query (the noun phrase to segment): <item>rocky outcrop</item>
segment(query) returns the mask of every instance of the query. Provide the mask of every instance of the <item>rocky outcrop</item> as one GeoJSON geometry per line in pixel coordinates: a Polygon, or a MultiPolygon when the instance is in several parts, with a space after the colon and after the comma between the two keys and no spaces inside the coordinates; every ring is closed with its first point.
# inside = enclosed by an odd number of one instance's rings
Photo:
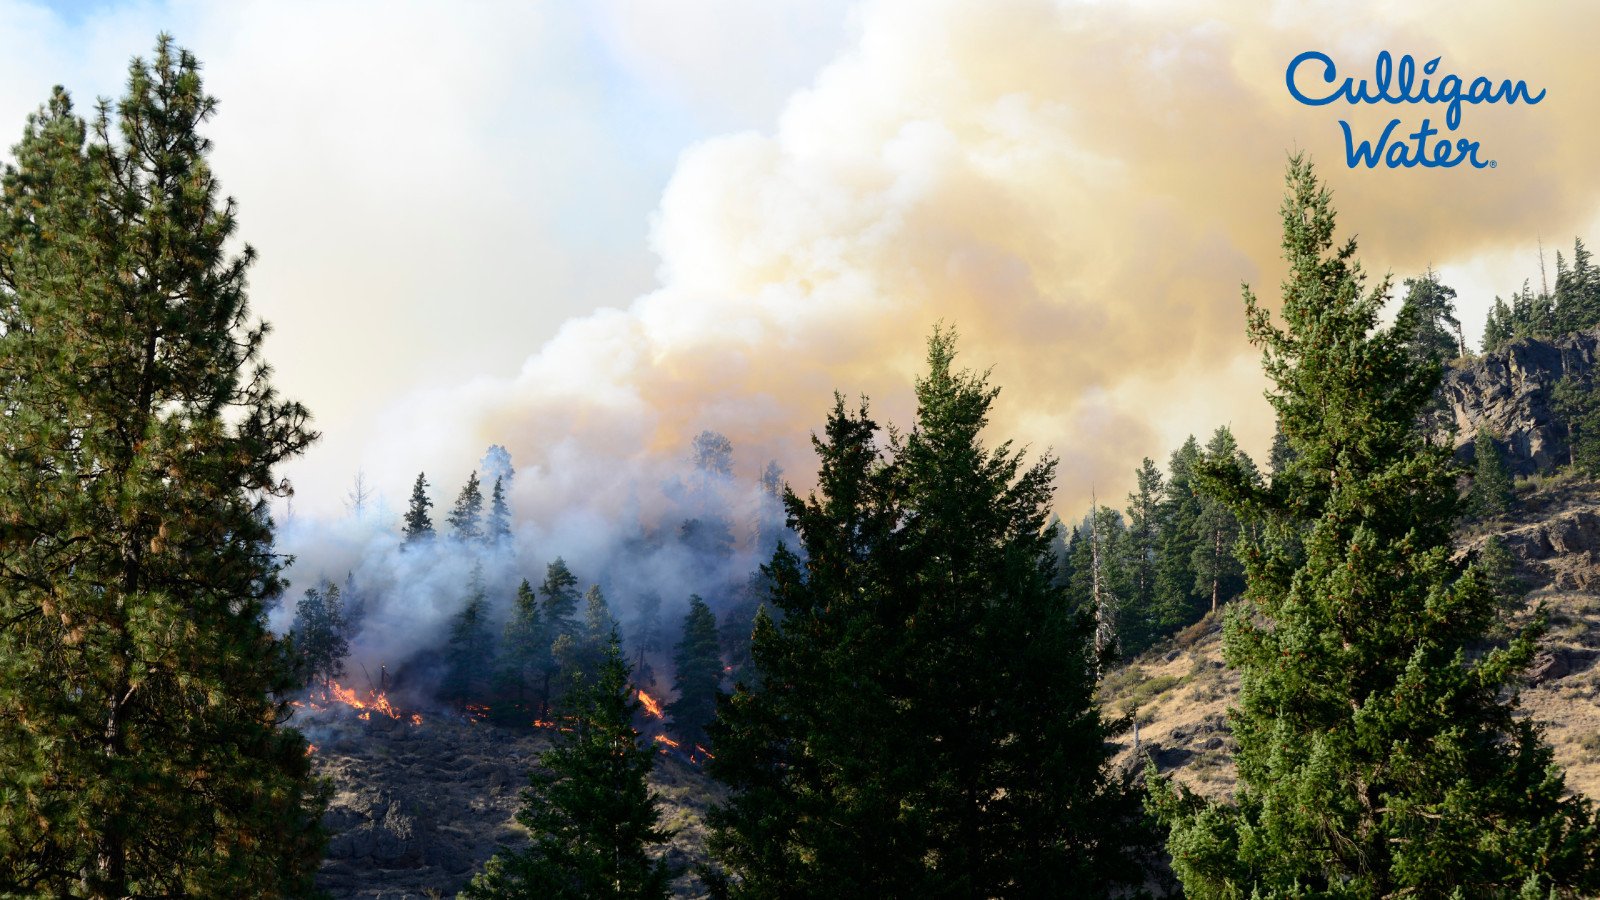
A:
{"type": "Polygon", "coordinates": [[[1447,370],[1440,389],[1447,408],[1447,424],[1453,426],[1456,452],[1463,461],[1471,461],[1475,435],[1481,426],[1493,435],[1514,475],[1547,473],[1568,460],[1567,429],[1551,408],[1551,389],[1565,374],[1589,372],[1600,355],[1600,328],[1549,339],[1522,338],[1495,352],[1471,361],[1453,363],[1447,370]]]}
{"type": "Polygon", "coordinates": [[[1567,510],[1545,520],[1512,528],[1499,536],[1521,569],[1534,575],[1539,582],[1549,584],[1558,590],[1590,591],[1600,587],[1600,512],[1592,507],[1567,510]]]}

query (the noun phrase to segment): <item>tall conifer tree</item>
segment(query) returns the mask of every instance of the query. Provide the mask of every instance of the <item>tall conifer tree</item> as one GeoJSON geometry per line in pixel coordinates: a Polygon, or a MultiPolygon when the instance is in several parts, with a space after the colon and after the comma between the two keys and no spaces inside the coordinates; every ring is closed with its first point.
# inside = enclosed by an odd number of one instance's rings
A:
{"type": "MultiPolygon", "coordinates": [[[[1192,557],[1196,593],[1208,604],[1208,611],[1215,612],[1221,604],[1237,596],[1244,586],[1243,569],[1235,554],[1235,545],[1240,535],[1240,523],[1232,510],[1222,500],[1209,496],[1201,496],[1198,516],[1194,523],[1195,541],[1192,557]]],[[[1229,429],[1223,426],[1215,432],[1200,460],[1202,464],[1229,466],[1236,465],[1247,472],[1252,481],[1257,480],[1254,465],[1239,449],[1229,429]]]]}
{"type": "Polygon", "coordinates": [[[497,720],[527,724],[527,715],[532,712],[542,671],[550,651],[550,635],[541,618],[537,594],[525,578],[519,586],[512,607],[511,615],[505,626],[497,663],[496,687],[497,701],[493,707],[497,720]]]}
{"type": "Polygon", "coordinates": [[[463,541],[475,541],[481,539],[484,535],[482,520],[483,497],[476,471],[473,471],[459,494],[455,503],[447,518],[456,539],[463,541]]]}
{"type": "Polygon", "coordinates": [[[1490,517],[1504,514],[1510,510],[1514,501],[1513,480],[1499,449],[1492,436],[1486,429],[1479,429],[1474,442],[1474,474],[1467,500],[1468,511],[1479,516],[1490,517]]]}
{"type": "Polygon", "coordinates": [[[562,717],[567,726],[557,732],[555,747],[540,755],[540,770],[533,771],[516,818],[531,834],[532,846],[522,850],[501,850],[460,896],[469,900],[663,900],[670,895],[671,868],[662,857],[652,858],[649,849],[670,839],[646,780],[654,765],[654,750],[641,744],[632,724],[640,705],[614,634],[605,645],[597,677],[590,683],[579,683],[565,703],[562,717]]]}
{"type": "Polygon", "coordinates": [[[509,507],[504,495],[503,478],[496,477],[492,490],[489,509],[485,522],[484,536],[487,541],[495,543],[509,539],[511,535],[511,519],[509,507]]]}
{"type": "Polygon", "coordinates": [[[413,487],[407,511],[403,520],[403,532],[405,544],[431,539],[435,533],[433,522],[428,511],[433,504],[426,492],[428,485],[424,473],[419,473],[413,487]]]}
{"type": "Polygon", "coordinates": [[[314,684],[320,682],[325,690],[331,681],[344,675],[344,660],[348,653],[347,626],[340,588],[336,585],[326,582],[322,588],[309,588],[297,605],[291,632],[292,643],[307,678],[314,684]]]}
{"type": "Polygon", "coordinates": [[[1537,728],[1501,697],[1532,658],[1537,627],[1521,630],[1502,648],[1480,652],[1501,607],[1479,571],[1452,562],[1451,532],[1459,511],[1453,472],[1445,449],[1429,446],[1413,425],[1441,377],[1436,362],[1418,366],[1407,352],[1411,335],[1405,319],[1389,330],[1377,324],[1389,285],[1366,291],[1352,240],[1336,247],[1330,195],[1301,156],[1290,160],[1282,217],[1289,274],[1283,286],[1282,326],[1246,291],[1250,337],[1263,351],[1271,399],[1295,454],[1287,469],[1260,488],[1241,465],[1207,463],[1205,480],[1243,515],[1260,516],[1265,531],[1247,558],[1248,602],[1232,605],[1224,629],[1224,654],[1243,676],[1238,705],[1231,713],[1240,783],[1231,803],[1212,804],[1163,786],[1154,803],[1173,828],[1167,846],[1190,897],[1543,897],[1551,889],[1591,896],[1600,885],[1595,817],[1590,802],[1569,795],[1537,728]]]}
{"type": "Polygon", "coordinates": [[[982,376],[953,369],[953,336],[937,332],[929,344],[929,374],[917,382],[917,426],[882,454],[866,411],[850,412],[839,399],[817,448],[821,463],[816,494],[804,501],[788,493],[786,506],[806,556],[780,548],[771,563],[772,605],[782,620],[758,613],[752,649],[761,687],[741,683],[720,712],[711,771],[731,787],[730,800],[713,812],[713,852],[731,872],[727,891],[740,897],[947,897],[1048,896],[1069,888],[1087,896],[1104,894],[1113,883],[1144,878],[1128,851],[1140,816],[1109,764],[1107,742],[1113,730],[1093,703],[1092,617],[1071,607],[1056,577],[1048,515],[1054,464],[1049,458],[1028,466],[1007,444],[991,450],[978,441],[996,392],[982,376]]]}
{"type": "Polygon", "coordinates": [[[1160,508],[1162,527],[1158,542],[1156,563],[1158,619],[1161,631],[1169,632],[1188,625],[1200,618],[1207,608],[1197,595],[1194,571],[1194,555],[1199,543],[1199,524],[1203,503],[1196,486],[1195,469],[1202,457],[1202,449],[1192,434],[1169,458],[1166,494],[1160,508]]]}
{"type": "Polygon", "coordinates": [[[221,196],[200,128],[217,107],[201,86],[198,61],[162,35],[152,60],[132,62],[126,96],[85,124],[61,88],[29,123],[0,184],[0,487],[0,893],[9,896],[296,896],[308,894],[320,853],[321,796],[300,733],[281,726],[296,679],[293,663],[266,627],[263,608],[282,591],[265,498],[288,491],[272,470],[313,440],[304,407],[277,398],[260,351],[267,327],[251,319],[244,288],[253,250],[235,243],[235,205],[221,196]]]}
{"type": "Polygon", "coordinates": [[[544,622],[553,633],[571,633],[579,599],[577,588],[578,580],[568,567],[562,558],[558,558],[548,565],[546,576],[539,589],[543,608],[544,622]]]}
{"type": "Polygon", "coordinates": [[[481,563],[476,563],[471,573],[464,605],[453,619],[446,651],[446,670],[441,690],[442,697],[456,702],[483,701],[493,667],[494,646],[488,624],[488,604],[481,563]]]}
{"type": "Polygon", "coordinates": [[[715,719],[717,696],[722,677],[722,662],[715,616],[703,599],[696,595],[690,598],[690,609],[685,618],[682,638],[676,647],[674,685],[678,696],[667,708],[675,733],[684,744],[706,746],[709,742],[705,728],[715,719]]]}

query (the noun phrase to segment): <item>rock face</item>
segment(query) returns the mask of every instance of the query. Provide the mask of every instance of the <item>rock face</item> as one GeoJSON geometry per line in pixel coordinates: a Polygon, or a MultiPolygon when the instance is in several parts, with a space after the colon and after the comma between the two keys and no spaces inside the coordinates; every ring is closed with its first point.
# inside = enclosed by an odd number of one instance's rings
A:
{"type": "Polygon", "coordinates": [[[1591,507],[1564,511],[1547,520],[1514,528],[1502,534],[1501,538],[1519,565],[1558,590],[1593,591],[1600,587],[1600,511],[1591,507]]]}
{"type": "Polygon", "coordinates": [[[1550,407],[1552,387],[1566,374],[1589,372],[1600,354],[1600,328],[1551,339],[1518,339],[1497,352],[1447,370],[1440,390],[1448,409],[1447,424],[1453,425],[1456,454],[1465,461],[1471,461],[1476,432],[1483,426],[1493,435],[1514,475],[1547,473],[1568,460],[1567,429],[1550,407]]]}

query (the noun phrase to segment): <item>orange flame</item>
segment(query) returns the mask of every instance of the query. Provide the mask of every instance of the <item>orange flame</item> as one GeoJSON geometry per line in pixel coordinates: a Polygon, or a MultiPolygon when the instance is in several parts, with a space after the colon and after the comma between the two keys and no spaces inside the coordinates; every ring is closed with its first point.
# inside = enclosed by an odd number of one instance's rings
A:
{"type": "Polygon", "coordinates": [[[707,759],[713,759],[716,757],[713,754],[701,745],[696,744],[695,749],[707,759]]]}
{"type": "Polygon", "coordinates": [[[673,748],[677,748],[681,746],[679,742],[674,740],[663,734],[658,734],[653,737],[654,741],[661,743],[673,748]]]}
{"type": "Polygon", "coordinates": [[[655,718],[662,718],[663,714],[659,702],[652,697],[641,688],[637,693],[638,698],[648,715],[655,718]]]}
{"type": "MultiPolygon", "coordinates": [[[[403,713],[394,707],[384,692],[369,690],[364,698],[355,691],[336,682],[330,682],[321,699],[323,703],[339,703],[361,712],[358,718],[367,721],[371,721],[371,712],[375,711],[395,720],[408,719],[412,725],[419,725],[423,722],[420,715],[403,713]]],[[[319,705],[314,697],[309,705],[314,711],[327,708],[319,705]]],[[[290,701],[295,706],[303,708],[306,704],[299,701],[290,701]]]]}
{"type": "Polygon", "coordinates": [[[305,755],[308,756],[312,755],[317,749],[316,744],[308,743],[305,751],[305,755]]]}

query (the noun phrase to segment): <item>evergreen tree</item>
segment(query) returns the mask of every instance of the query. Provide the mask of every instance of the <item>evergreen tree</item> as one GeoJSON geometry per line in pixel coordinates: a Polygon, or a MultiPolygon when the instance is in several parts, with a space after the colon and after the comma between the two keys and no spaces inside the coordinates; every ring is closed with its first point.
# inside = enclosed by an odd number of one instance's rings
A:
{"type": "Polygon", "coordinates": [[[490,507],[486,522],[485,539],[492,543],[498,543],[509,539],[511,535],[510,522],[511,521],[509,508],[504,496],[501,477],[496,477],[492,490],[490,507]]]}
{"type": "Polygon", "coordinates": [[[1404,286],[1406,292],[1399,315],[1413,320],[1409,325],[1412,335],[1407,344],[1407,351],[1415,364],[1442,363],[1463,355],[1465,349],[1456,342],[1460,324],[1455,314],[1455,290],[1441,283],[1430,268],[1422,277],[1405,279],[1404,286]]]}
{"type": "MultiPolygon", "coordinates": [[[[1196,593],[1209,601],[1209,610],[1215,613],[1220,604],[1238,595],[1244,588],[1243,569],[1233,550],[1240,534],[1240,522],[1224,502],[1211,496],[1201,496],[1200,511],[1194,525],[1196,537],[1192,558],[1196,593]]],[[[1201,465],[1236,465],[1249,470],[1252,481],[1256,481],[1253,465],[1238,447],[1229,429],[1223,426],[1215,432],[1201,459],[1201,465]]]]}
{"type": "Polygon", "coordinates": [[[493,669],[493,645],[488,623],[487,595],[483,581],[481,562],[474,566],[469,582],[466,599],[460,612],[454,617],[446,653],[446,672],[440,691],[442,698],[458,703],[482,702],[485,697],[488,678],[493,669]]]}
{"type": "Polygon", "coordinates": [[[1553,298],[1553,318],[1556,333],[1565,333],[1591,328],[1600,323],[1600,269],[1592,261],[1592,256],[1581,240],[1575,239],[1571,265],[1567,266],[1558,252],[1557,280],[1553,298]]]}
{"type": "Polygon", "coordinates": [[[1307,161],[1292,159],[1282,214],[1289,273],[1283,286],[1282,327],[1246,290],[1249,330],[1275,388],[1269,395],[1297,457],[1268,487],[1256,486],[1243,466],[1212,461],[1202,469],[1209,489],[1221,493],[1243,514],[1263,517],[1264,533],[1247,558],[1248,601],[1231,606],[1224,630],[1224,654],[1243,676],[1238,704],[1231,713],[1239,780],[1233,802],[1212,804],[1158,781],[1154,804],[1172,828],[1167,847],[1189,897],[1543,896],[1552,888],[1592,895],[1599,886],[1595,817],[1588,801],[1564,796],[1564,781],[1532,721],[1516,718],[1502,694],[1532,658],[1536,628],[1522,631],[1500,649],[1479,649],[1500,608],[1478,572],[1452,561],[1451,537],[1459,506],[1447,450],[1429,445],[1412,426],[1439,381],[1437,366],[1416,367],[1405,350],[1411,336],[1403,320],[1390,330],[1377,327],[1388,283],[1366,292],[1352,241],[1334,248],[1331,200],[1307,161]]]}
{"type": "Polygon", "coordinates": [[[1008,445],[988,450],[978,441],[995,394],[981,375],[953,371],[953,337],[936,331],[929,348],[930,373],[918,381],[916,429],[891,441],[886,458],[875,440],[876,423],[837,400],[824,437],[814,441],[821,463],[816,496],[785,498],[804,557],[780,547],[769,567],[778,622],[759,612],[752,646],[760,688],[742,682],[719,711],[711,770],[732,792],[711,814],[713,853],[730,872],[725,891],[738,897],[970,897],[1055,895],[1067,884],[1082,895],[1104,895],[1112,883],[1144,879],[1128,853],[1139,812],[1107,764],[1112,728],[1093,703],[1092,619],[1070,607],[1056,577],[1047,520],[1054,460],[1027,465],[1008,445]]]}
{"type": "Polygon", "coordinates": [[[756,524],[755,554],[762,559],[770,559],[779,542],[786,538],[785,515],[783,504],[784,483],[782,470],[775,461],[769,461],[759,478],[759,502],[756,524]]]}
{"type": "Polygon", "coordinates": [[[653,685],[654,674],[648,660],[648,655],[662,650],[662,629],[660,611],[662,600],[659,593],[652,591],[642,594],[635,607],[635,616],[628,631],[632,642],[632,652],[635,658],[634,669],[635,680],[642,685],[653,685]]]}
{"type": "Polygon", "coordinates": [[[1493,438],[1486,429],[1479,428],[1474,443],[1474,475],[1467,501],[1467,509],[1475,515],[1485,517],[1503,515],[1511,509],[1514,501],[1513,482],[1502,455],[1493,438]]]}
{"type": "Polygon", "coordinates": [[[1159,615],[1156,599],[1157,555],[1161,534],[1160,505],[1164,497],[1164,480],[1162,474],[1151,459],[1145,457],[1136,473],[1136,489],[1128,495],[1128,526],[1126,534],[1126,567],[1128,574],[1127,621],[1121,632],[1124,653],[1130,657],[1148,648],[1156,640],[1159,615]]]}
{"type": "Polygon", "coordinates": [[[543,618],[547,628],[554,634],[568,634],[572,632],[579,599],[577,588],[578,580],[567,566],[562,558],[558,557],[554,562],[548,564],[546,576],[539,589],[543,607],[543,618]]]}
{"type": "Polygon", "coordinates": [[[431,539],[435,533],[433,523],[428,511],[432,504],[426,492],[428,485],[423,472],[419,474],[414,484],[403,526],[404,543],[408,544],[431,539]]]}
{"type": "Polygon", "coordinates": [[[1068,585],[1068,596],[1073,607],[1095,618],[1102,625],[1096,639],[1101,648],[1113,657],[1127,657],[1146,647],[1150,629],[1147,610],[1141,610],[1131,600],[1134,588],[1130,560],[1128,528],[1119,512],[1106,506],[1095,506],[1092,513],[1084,518],[1076,530],[1078,539],[1070,545],[1072,555],[1068,585]]]}
{"type": "Polygon", "coordinates": [[[1191,435],[1169,459],[1166,495],[1160,509],[1162,526],[1158,542],[1156,567],[1158,622],[1162,633],[1169,633],[1197,621],[1205,612],[1210,597],[1202,600],[1196,589],[1194,559],[1201,533],[1199,522],[1203,507],[1195,482],[1194,470],[1201,460],[1202,452],[1196,439],[1191,435]]]}
{"type": "Polygon", "coordinates": [[[9,896],[289,896],[309,893],[323,843],[319,823],[325,794],[311,774],[301,734],[280,726],[297,679],[293,661],[266,627],[263,610],[282,590],[265,498],[287,492],[273,470],[314,440],[303,406],[277,398],[260,351],[267,327],[252,320],[244,288],[253,250],[236,242],[234,203],[221,197],[200,127],[217,109],[201,85],[198,61],[162,35],[152,60],[131,63],[126,95],[85,123],[62,88],[29,121],[0,182],[0,503],[0,893],[9,896]]]}
{"type": "MultiPolygon", "coordinates": [[[[1509,305],[1497,296],[1490,311],[1484,332],[1483,349],[1486,354],[1503,348],[1510,341],[1526,337],[1546,337],[1559,333],[1554,298],[1542,291],[1536,295],[1526,281],[1521,290],[1513,296],[1509,305]]],[[[1565,269],[1561,263],[1558,253],[1558,269],[1565,269]]],[[[1562,279],[1558,273],[1558,283],[1562,279]]]]}
{"type": "Polygon", "coordinates": [[[460,493],[447,519],[452,528],[454,537],[462,541],[474,541],[483,538],[482,517],[483,498],[476,471],[473,471],[460,493]]]}
{"type": "Polygon", "coordinates": [[[291,629],[291,643],[300,659],[302,670],[310,683],[321,682],[325,691],[330,681],[344,675],[344,661],[349,651],[346,624],[339,586],[326,582],[322,590],[308,588],[296,608],[296,613],[291,629]]]}
{"type": "Polygon", "coordinates": [[[1269,474],[1274,477],[1280,476],[1287,471],[1294,458],[1294,452],[1283,431],[1281,423],[1276,423],[1273,439],[1269,454],[1269,474]]]}
{"type": "Polygon", "coordinates": [[[1500,296],[1496,296],[1487,317],[1481,340],[1481,351],[1486,354],[1495,352],[1513,337],[1511,318],[1511,309],[1500,296]]]}
{"type": "Polygon", "coordinates": [[[642,900],[668,897],[674,873],[663,858],[652,859],[648,848],[668,842],[673,834],[664,828],[647,780],[654,763],[654,750],[642,745],[631,724],[640,708],[615,634],[607,642],[597,679],[575,689],[568,699],[563,718],[567,726],[556,733],[555,746],[540,755],[541,770],[532,771],[516,819],[529,831],[533,844],[525,850],[501,849],[460,895],[470,900],[592,900],[599,898],[642,900]]]}
{"type": "Polygon", "coordinates": [[[1570,373],[1557,382],[1552,392],[1552,404],[1557,412],[1564,420],[1568,430],[1569,464],[1579,471],[1590,476],[1600,476],[1600,391],[1596,391],[1588,379],[1570,373]]]}
{"type": "Polygon", "coordinates": [[[524,725],[528,714],[537,708],[542,712],[543,699],[537,693],[550,650],[550,636],[540,616],[538,598],[530,583],[525,578],[519,586],[513,603],[511,615],[505,626],[498,659],[496,701],[492,708],[498,721],[520,721],[524,725]]]}
{"type": "Polygon", "coordinates": [[[568,672],[584,679],[591,679],[597,676],[606,652],[606,645],[616,630],[616,624],[602,590],[598,585],[592,585],[584,595],[584,611],[580,628],[574,635],[573,653],[564,663],[568,672]]]}
{"type": "Polygon", "coordinates": [[[761,608],[772,587],[770,579],[764,572],[758,570],[750,574],[745,583],[737,592],[733,601],[724,614],[718,630],[728,670],[737,679],[751,662],[750,648],[756,614],[761,608]]]}
{"type": "Polygon", "coordinates": [[[697,595],[690,597],[690,608],[684,620],[683,633],[676,649],[674,687],[678,697],[665,708],[672,723],[674,733],[685,746],[705,746],[710,743],[705,728],[715,719],[717,698],[722,677],[722,664],[715,616],[702,598],[697,595]]]}

